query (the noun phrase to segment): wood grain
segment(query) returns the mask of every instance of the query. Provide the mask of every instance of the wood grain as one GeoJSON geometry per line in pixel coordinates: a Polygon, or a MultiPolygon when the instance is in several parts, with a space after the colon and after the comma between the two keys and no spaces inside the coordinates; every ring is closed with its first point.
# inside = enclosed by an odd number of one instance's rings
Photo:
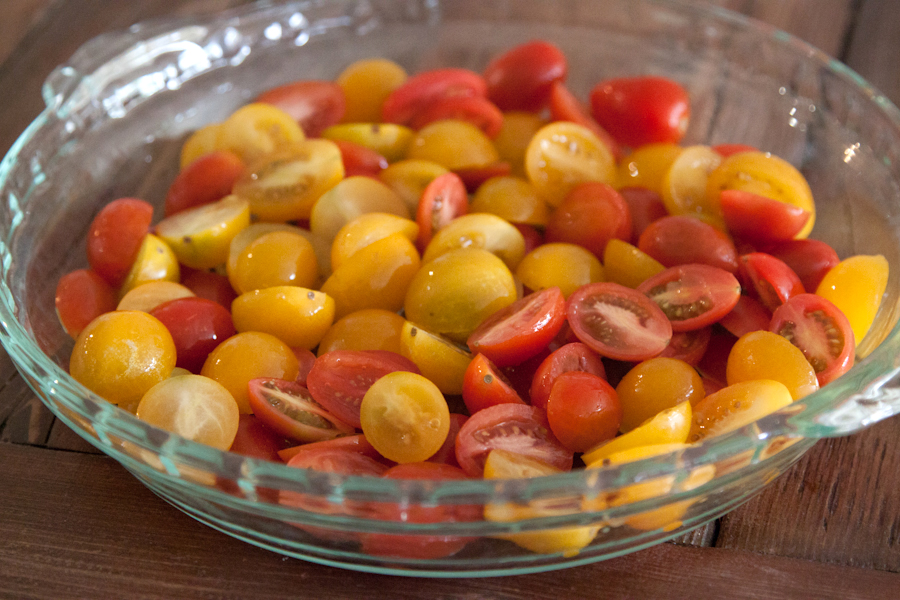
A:
{"type": "Polygon", "coordinates": [[[108,457],[0,444],[0,511],[0,577],[0,597],[19,598],[44,597],[64,598],[121,597],[125,589],[129,598],[298,598],[479,598],[555,600],[592,598],[740,598],[795,599],[799,597],[880,600],[894,597],[900,583],[898,575],[780,557],[766,557],[739,550],[688,547],[665,544],[629,556],[551,574],[486,579],[426,580],[353,573],[287,558],[245,544],[201,525],[158,499],[108,457]]]}
{"type": "Polygon", "coordinates": [[[845,62],[885,94],[895,105],[900,104],[900,69],[897,62],[900,57],[900,3],[895,0],[865,0],[861,5],[856,27],[852,34],[845,62]]]}
{"type": "Polygon", "coordinates": [[[0,63],[1,65],[10,53],[23,39],[31,27],[49,7],[51,0],[4,0],[3,11],[3,18],[0,22],[0,63]]]}

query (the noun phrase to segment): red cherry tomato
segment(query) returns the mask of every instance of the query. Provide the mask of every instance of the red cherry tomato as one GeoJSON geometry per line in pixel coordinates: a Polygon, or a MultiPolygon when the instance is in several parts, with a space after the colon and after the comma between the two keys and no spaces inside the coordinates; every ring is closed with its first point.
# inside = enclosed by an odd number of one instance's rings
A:
{"type": "Polygon", "coordinates": [[[726,369],[728,356],[738,338],[725,330],[713,331],[708,343],[707,350],[696,367],[701,376],[715,382],[723,387],[727,385],[726,369]]]}
{"type": "Polygon", "coordinates": [[[462,388],[462,398],[471,416],[488,407],[506,403],[519,404],[525,404],[504,374],[485,355],[477,354],[470,363],[465,371],[462,388]]]}
{"type": "Polygon", "coordinates": [[[566,242],[580,245],[602,259],[606,245],[610,239],[616,238],[627,241],[631,240],[632,222],[629,206],[620,193],[606,183],[588,182],[575,187],[549,217],[545,232],[546,242],[566,242]]]}
{"type": "Polygon", "coordinates": [[[513,170],[509,163],[503,161],[499,161],[488,165],[457,169],[454,172],[461,178],[468,193],[475,193],[482,184],[493,177],[509,176],[513,170]]]}
{"type": "Polygon", "coordinates": [[[523,223],[512,223],[522,234],[525,240],[525,250],[526,254],[530,252],[539,246],[544,243],[544,239],[543,234],[531,225],[523,223]]]}
{"type": "Polygon", "coordinates": [[[591,112],[596,121],[620,143],[634,148],[651,143],[676,143],[681,140],[687,129],[690,113],[689,97],[685,89],[676,82],[663,77],[643,76],[639,77],[611,79],[597,84],[590,92],[591,112]]]}
{"type": "MultiPolygon", "coordinates": [[[[318,471],[331,472],[347,475],[356,475],[380,477],[389,467],[385,464],[363,452],[355,450],[352,445],[340,444],[328,444],[332,441],[337,441],[341,439],[301,445],[302,449],[294,454],[287,462],[288,467],[311,469],[318,471]]],[[[282,492],[282,501],[284,501],[286,494],[282,492]]]]}
{"type": "Polygon", "coordinates": [[[546,41],[536,40],[519,45],[493,58],[484,70],[484,77],[487,84],[488,97],[503,111],[539,111],[548,104],[553,84],[566,78],[568,71],[567,59],[560,49],[546,41]]]}
{"type": "Polygon", "coordinates": [[[435,121],[451,119],[469,122],[483,131],[489,138],[493,139],[500,133],[503,123],[503,114],[497,106],[483,96],[451,97],[438,98],[425,106],[410,120],[409,127],[418,130],[435,121]]]}
{"type": "Polygon", "coordinates": [[[230,312],[218,303],[207,299],[196,297],[186,297],[168,301],[154,308],[150,314],[160,320],[169,331],[175,343],[177,360],[176,365],[194,373],[199,373],[208,355],[223,341],[236,333],[230,312]]]}
{"type": "Polygon", "coordinates": [[[104,206],[94,218],[89,228],[87,242],[87,258],[92,269],[112,286],[117,287],[124,281],[137,255],[144,237],[149,231],[153,215],[153,206],[142,200],[130,198],[120,198],[104,206]]]}
{"type": "Polygon", "coordinates": [[[245,165],[242,159],[232,152],[224,151],[216,151],[196,159],[176,176],[168,190],[164,206],[164,215],[168,216],[184,210],[217,201],[230,194],[235,183],[244,171],[245,165]]]}
{"type": "Polygon", "coordinates": [[[734,154],[745,152],[758,151],[758,149],[750,145],[735,143],[726,143],[712,146],[712,149],[724,158],[726,158],[734,154]]]}
{"type": "Polygon", "coordinates": [[[615,390],[606,380],[590,373],[574,371],[561,374],[553,384],[547,403],[547,417],[552,431],[564,446],[574,452],[584,452],[616,436],[622,420],[622,408],[615,390]]]}
{"type": "Polygon", "coordinates": [[[456,437],[463,424],[467,421],[469,417],[463,414],[450,412],[450,428],[446,440],[439,450],[427,460],[427,462],[444,464],[459,467],[455,454],[455,449],[456,437]]]}
{"type": "Polygon", "coordinates": [[[86,269],[79,269],[63,275],[58,282],[55,295],[55,309],[61,324],[67,333],[74,338],[94,319],[104,313],[115,310],[118,302],[116,292],[105,280],[92,270],[86,269]]]}
{"type": "Polygon", "coordinates": [[[560,330],[566,318],[566,301],[559,287],[552,287],[530,294],[492,314],[475,329],[467,340],[467,345],[473,354],[478,353],[484,354],[499,367],[515,365],[536,355],[547,346],[560,330]]]}
{"type": "Polygon", "coordinates": [[[670,321],[673,331],[688,331],[701,328],[715,323],[734,308],[741,296],[741,286],[733,274],[721,269],[701,264],[687,264],[669,268],[647,279],[638,286],[637,291],[644,294],[661,308],[670,321]]]}
{"type": "Polygon", "coordinates": [[[392,352],[379,350],[335,350],[318,357],[307,377],[307,386],[314,399],[338,419],[360,429],[360,405],[366,392],[378,378],[395,371],[420,372],[413,362],[398,354],[392,352]]]}
{"type": "Polygon", "coordinates": [[[793,239],[804,227],[809,219],[810,213],[802,208],[742,190],[723,190],[720,195],[720,203],[724,219],[729,232],[735,237],[756,244],[765,244],[793,239]]]}
{"type": "Polygon", "coordinates": [[[296,120],[307,137],[317,137],[328,127],[339,123],[344,116],[346,105],[343,89],[337,84],[330,81],[309,80],[294,82],[270,89],[257,97],[256,101],[273,105],[282,110],[296,120]]]}
{"type": "Polygon", "coordinates": [[[678,332],[674,332],[671,341],[665,350],[658,355],[661,357],[666,357],[680,360],[692,366],[697,366],[706,352],[708,347],[712,332],[712,327],[704,327],[696,330],[678,332]]]}
{"type": "Polygon", "coordinates": [[[305,387],[306,385],[306,379],[317,357],[310,349],[294,347],[292,350],[298,362],[298,374],[295,380],[296,382],[305,387]]]}
{"type": "Polygon", "coordinates": [[[665,349],[672,336],[672,325],[664,312],[649,298],[640,292],[612,282],[601,282],[583,286],[574,292],[568,300],[568,321],[578,339],[602,356],[618,360],[639,361],[655,356],[665,349]]]}
{"type": "Polygon", "coordinates": [[[355,429],[335,417],[317,403],[307,389],[295,381],[290,381],[273,378],[256,378],[248,383],[249,401],[254,414],[267,425],[280,434],[301,442],[317,442],[355,433],[355,429]]]}
{"type": "Polygon", "coordinates": [[[229,451],[246,456],[280,463],[283,462],[278,452],[287,444],[285,439],[253,414],[240,414],[237,433],[229,451]]]}
{"type": "Polygon", "coordinates": [[[719,323],[737,338],[754,331],[767,330],[772,317],[771,311],[755,298],[747,295],[742,295],[731,312],[722,317],[719,323]]]}
{"type": "Polygon", "coordinates": [[[417,245],[420,251],[424,251],[435,232],[457,217],[466,214],[468,210],[468,195],[462,179],[455,173],[449,172],[441,175],[430,182],[423,192],[418,205],[416,219],[419,229],[417,245]]]}
{"type": "Polygon", "coordinates": [[[760,252],[741,255],[742,267],[742,272],[764,306],[773,311],[785,302],[788,298],[806,292],[799,278],[786,263],[768,254],[760,252]]]}
{"type": "Polygon", "coordinates": [[[319,442],[306,443],[286,448],[278,452],[280,458],[287,463],[298,454],[311,453],[317,453],[321,450],[351,452],[363,455],[373,459],[387,467],[393,466],[395,464],[381,456],[362,434],[355,434],[319,442]]]}
{"type": "Polygon", "coordinates": [[[801,350],[815,370],[820,387],[829,383],[850,369],[854,365],[855,340],[852,328],[843,312],[828,300],[818,295],[803,293],[790,298],[774,312],[769,330],[785,337],[801,350]]]}
{"type": "Polygon", "coordinates": [[[540,365],[534,375],[530,390],[530,397],[531,405],[546,410],[552,387],[557,378],[564,373],[577,371],[588,373],[605,379],[606,375],[605,368],[600,356],[583,343],[579,342],[572,342],[564,345],[551,353],[540,365]]]}
{"type": "Polygon", "coordinates": [[[487,454],[495,448],[522,455],[551,465],[562,470],[571,470],[574,454],[562,446],[550,429],[544,410],[523,404],[501,404],[484,409],[473,415],[462,427],[457,437],[456,454],[460,467],[471,477],[482,478],[487,454]]]}
{"type": "Polygon", "coordinates": [[[819,240],[811,239],[789,240],[766,247],[766,252],[785,262],[799,277],[805,290],[814,291],[825,276],[840,260],[835,250],[828,244],[819,240]]]}
{"type": "Polygon", "coordinates": [[[638,248],[667,267],[691,263],[705,264],[732,272],[737,271],[739,266],[738,255],[734,244],[728,236],[711,225],[693,217],[680,215],[670,215],[656,220],[644,229],[638,240],[638,248]]]}
{"type": "Polygon", "coordinates": [[[345,177],[356,176],[360,175],[364,176],[377,177],[379,173],[389,165],[387,159],[376,151],[356,143],[344,140],[331,140],[337,145],[340,150],[345,173],[345,177]]]}
{"type": "Polygon", "coordinates": [[[618,190],[628,206],[632,221],[632,230],[630,241],[636,242],[647,227],[655,221],[669,214],[659,193],[651,189],[640,187],[624,187],[618,190]]]}
{"type": "Polygon", "coordinates": [[[181,283],[192,291],[196,296],[217,302],[230,311],[232,303],[237,296],[227,277],[222,274],[181,266],[181,283]]]}
{"type": "Polygon", "coordinates": [[[458,68],[443,68],[423,72],[408,78],[402,85],[391,92],[382,105],[382,118],[384,122],[408,125],[433,102],[446,98],[462,98],[476,96],[486,97],[487,91],[486,83],[481,75],[470,70],[458,68]]]}
{"type": "Polygon", "coordinates": [[[574,122],[591,130],[607,146],[617,162],[622,159],[623,153],[621,147],[611,135],[597,123],[587,110],[560,80],[552,85],[550,96],[550,111],[552,120],[574,122]]]}

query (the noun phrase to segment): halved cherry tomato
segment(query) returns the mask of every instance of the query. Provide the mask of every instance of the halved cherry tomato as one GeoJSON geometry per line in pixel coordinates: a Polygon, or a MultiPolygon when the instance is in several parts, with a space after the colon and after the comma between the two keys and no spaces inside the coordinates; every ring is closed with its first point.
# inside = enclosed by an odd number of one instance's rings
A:
{"type": "Polygon", "coordinates": [[[307,137],[318,137],[324,129],[340,122],[344,115],[346,106],[343,88],[332,81],[307,80],[290,83],[270,89],[258,96],[255,101],[274,105],[292,117],[301,127],[307,137]]]}
{"type": "Polygon", "coordinates": [[[333,140],[340,150],[345,173],[345,177],[361,175],[373,177],[377,177],[381,171],[389,166],[388,160],[383,156],[374,150],[357,143],[345,140],[333,140]]]}
{"type": "Polygon", "coordinates": [[[735,307],[718,322],[735,336],[740,337],[747,333],[755,331],[768,329],[773,313],[761,302],[752,296],[742,295],[735,307]]]}
{"type": "Polygon", "coordinates": [[[217,201],[230,194],[235,183],[243,172],[245,165],[239,156],[231,152],[223,150],[201,156],[180,172],[173,181],[168,190],[164,205],[164,215],[169,216],[183,210],[217,201]]]}
{"type": "Polygon", "coordinates": [[[450,412],[450,428],[445,442],[437,452],[427,459],[427,462],[443,464],[459,467],[455,454],[456,438],[463,424],[467,421],[469,417],[463,414],[450,412]]]}
{"type": "Polygon", "coordinates": [[[67,333],[74,338],[95,318],[102,314],[116,309],[118,299],[115,290],[100,276],[91,269],[78,269],[62,276],[57,285],[55,296],[55,308],[61,324],[67,333]]]}
{"type": "Polygon", "coordinates": [[[743,190],[727,189],[720,193],[720,203],[722,214],[729,231],[734,237],[757,244],[763,244],[791,240],[804,228],[812,213],[803,208],[743,190]]]}
{"type": "Polygon", "coordinates": [[[450,119],[465,121],[471,123],[480,129],[491,139],[496,138],[502,128],[503,114],[498,107],[489,100],[481,96],[455,97],[451,96],[437,99],[429,103],[413,116],[409,123],[410,128],[420,129],[436,121],[450,119]]]}
{"type": "Polygon", "coordinates": [[[506,403],[517,404],[524,404],[523,400],[512,386],[510,382],[491,360],[482,354],[477,354],[469,364],[465,372],[462,389],[462,397],[468,411],[472,415],[488,407],[506,403]]]}
{"type": "Polygon", "coordinates": [[[632,223],[632,230],[630,239],[625,241],[636,242],[645,229],[652,223],[668,214],[660,194],[654,190],[648,188],[627,186],[619,189],[619,193],[628,205],[632,223]]]}
{"type": "Polygon", "coordinates": [[[361,351],[349,350],[337,350],[324,354],[317,358],[307,377],[307,386],[314,399],[340,420],[357,428],[361,427],[360,416],[360,405],[366,392],[378,378],[395,371],[420,372],[412,361],[392,352],[376,350],[361,351]]]}
{"type": "Polygon", "coordinates": [[[568,72],[568,64],[565,55],[553,44],[540,40],[535,40],[517,46],[493,58],[484,70],[488,96],[501,110],[508,111],[517,110],[535,112],[546,106],[554,83],[565,80],[568,72]]]}
{"type": "Polygon", "coordinates": [[[672,358],[680,360],[692,366],[697,366],[703,357],[708,348],[712,333],[712,326],[688,331],[678,332],[674,332],[671,340],[668,346],[657,356],[667,358],[672,358]]]}
{"type": "Polygon", "coordinates": [[[280,463],[284,462],[278,453],[285,445],[285,439],[263,422],[255,414],[240,414],[237,433],[229,451],[249,457],[262,459],[280,463]]]}
{"type": "Polygon", "coordinates": [[[313,442],[326,440],[355,433],[355,429],[332,415],[313,399],[308,390],[299,383],[275,378],[257,378],[248,382],[249,401],[255,415],[275,431],[287,437],[302,442],[313,442]]]}
{"type": "Polygon", "coordinates": [[[578,339],[603,356],[619,360],[638,361],[655,356],[665,349],[672,336],[672,326],[669,319],[656,303],[642,293],[616,283],[602,282],[583,286],[569,297],[567,310],[568,322],[578,339]]]}
{"type": "Polygon", "coordinates": [[[292,350],[298,362],[298,374],[295,380],[297,383],[305,387],[306,385],[306,379],[316,359],[316,355],[311,350],[306,348],[294,347],[292,350]]]}
{"type": "Polygon", "coordinates": [[[304,443],[279,450],[278,455],[286,463],[296,456],[302,454],[316,454],[323,450],[343,452],[350,452],[363,455],[374,460],[387,468],[396,465],[379,454],[362,433],[317,442],[304,443]]]}
{"type": "Polygon", "coordinates": [[[530,389],[530,404],[546,410],[548,400],[553,384],[561,374],[574,371],[585,372],[605,379],[606,375],[605,368],[600,356],[586,345],[580,342],[573,342],[564,345],[555,350],[544,359],[538,367],[533,377],[530,389]]]}
{"type": "Polygon", "coordinates": [[[643,76],[639,77],[612,79],[599,83],[591,90],[590,97],[592,113],[597,122],[622,144],[634,148],[650,143],[665,142],[677,143],[681,140],[687,129],[690,113],[689,97],[685,89],[675,81],[663,77],[643,76]]]}
{"type": "MultiPolygon", "coordinates": [[[[326,445],[330,442],[318,442],[314,444],[304,444],[301,450],[286,462],[289,467],[311,469],[318,471],[339,473],[347,475],[370,476],[379,477],[389,468],[385,464],[363,453],[338,445],[326,445]]],[[[285,500],[292,499],[301,494],[281,492],[281,503],[298,506],[304,506],[304,504],[285,500]]]]}
{"type": "Polygon", "coordinates": [[[420,199],[416,215],[416,221],[419,227],[417,246],[420,251],[424,251],[435,232],[457,217],[466,214],[468,209],[468,198],[464,183],[457,174],[449,172],[435,178],[425,189],[420,199]]]}
{"type": "Polygon", "coordinates": [[[566,471],[572,469],[573,453],[562,446],[550,429],[544,411],[535,407],[522,404],[502,404],[486,408],[473,415],[462,427],[457,437],[456,456],[461,468],[471,477],[479,477],[483,475],[485,461],[489,452],[494,449],[501,449],[516,454],[520,454],[566,471]]]}
{"type": "Polygon", "coordinates": [[[599,258],[603,256],[606,245],[610,239],[630,240],[632,235],[632,221],[629,206],[621,195],[607,183],[587,182],[578,185],[571,190],[550,216],[546,227],[545,238],[548,242],[566,242],[579,245],[589,250],[599,258]]]}
{"type": "Polygon", "coordinates": [[[832,381],[853,367],[856,344],[852,328],[846,316],[830,301],[815,294],[803,293],[790,298],[774,312],[768,330],[777,333],[790,341],[801,350],[815,371],[820,387],[832,381]]]}
{"type": "Polygon", "coordinates": [[[588,128],[602,141],[608,146],[616,161],[622,160],[623,152],[618,143],[606,130],[602,128],[590,114],[587,108],[581,104],[578,100],[569,90],[562,81],[557,81],[552,86],[549,100],[551,117],[553,121],[567,121],[576,123],[588,128]]]}
{"type": "Polygon", "coordinates": [[[527,254],[539,246],[544,243],[544,236],[537,228],[531,225],[522,223],[512,223],[522,234],[525,241],[525,250],[527,254]]]}
{"type": "Polygon", "coordinates": [[[646,295],[659,306],[671,322],[673,331],[688,331],[711,325],[730,312],[738,302],[741,292],[741,286],[737,279],[728,271],[702,264],[687,264],[670,268],[646,280],[636,290],[646,295]]]}
{"type": "Polygon", "coordinates": [[[701,376],[722,386],[726,385],[727,379],[726,375],[727,359],[731,350],[738,339],[737,337],[723,329],[715,329],[711,334],[707,350],[696,367],[701,376]]]}
{"type": "Polygon", "coordinates": [[[487,165],[459,168],[455,168],[454,171],[460,178],[463,182],[467,191],[474,194],[480,187],[485,182],[495,177],[502,177],[509,176],[512,171],[512,167],[508,162],[502,161],[496,161],[487,165]]]}
{"type": "Polygon", "coordinates": [[[484,354],[500,367],[515,365],[538,354],[558,333],[566,319],[566,301],[558,287],[552,287],[528,295],[491,315],[476,328],[468,338],[467,345],[472,352],[484,354]]]}
{"type": "Polygon", "coordinates": [[[547,403],[547,419],[554,434],[566,448],[575,452],[584,452],[616,436],[622,419],[622,408],[615,389],[603,378],[587,372],[571,371],[559,375],[553,384],[547,403]]]}
{"type": "Polygon", "coordinates": [[[806,291],[814,291],[825,276],[840,260],[835,250],[825,242],[813,239],[801,239],[781,242],[765,248],[766,252],[786,263],[799,277],[806,291]]]}
{"type": "Polygon", "coordinates": [[[667,267],[691,263],[700,263],[723,269],[730,272],[736,272],[739,266],[738,256],[735,246],[728,236],[711,225],[694,217],[682,215],[670,215],[659,219],[650,224],[639,237],[637,247],[667,267]]]}
{"type": "Polygon", "coordinates": [[[461,68],[443,68],[423,72],[410,77],[401,85],[392,91],[382,105],[382,120],[387,123],[394,123],[408,126],[430,103],[445,98],[462,98],[476,96],[486,97],[487,88],[484,79],[480,74],[461,68]]]}
{"type": "Polygon", "coordinates": [[[169,331],[175,343],[177,359],[176,366],[198,374],[210,352],[223,341],[236,333],[230,312],[217,302],[199,297],[186,297],[167,301],[151,310],[150,314],[160,320],[169,331]]]}
{"type": "Polygon", "coordinates": [[[200,270],[181,266],[181,283],[193,292],[196,296],[217,302],[229,310],[237,294],[226,276],[215,272],[200,270]]]}
{"type": "Polygon", "coordinates": [[[153,213],[153,206],[142,200],[131,198],[121,198],[111,202],[103,207],[94,218],[89,228],[87,240],[87,258],[92,270],[102,277],[113,287],[121,285],[131,269],[145,236],[149,231],[153,213]]]}
{"type": "Polygon", "coordinates": [[[806,292],[798,276],[782,261],[768,254],[760,252],[741,255],[742,272],[746,278],[764,306],[773,311],[791,297],[806,292]]]}

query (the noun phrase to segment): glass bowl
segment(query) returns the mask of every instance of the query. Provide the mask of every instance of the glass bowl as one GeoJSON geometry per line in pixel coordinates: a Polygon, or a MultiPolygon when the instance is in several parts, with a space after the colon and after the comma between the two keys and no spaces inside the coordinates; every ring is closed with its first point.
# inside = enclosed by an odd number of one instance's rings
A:
{"type": "Polygon", "coordinates": [[[16,142],[0,166],[2,284],[0,288],[0,338],[18,369],[54,414],[172,504],[206,524],[258,546],[314,562],[365,571],[447,577],[525,573],[581,564],[625,554],[666,540],[716,518],[745,501],[790,466],[821,437],[849,434],[900,411],[898,385],[900,268],[900,112],[844,65],[778,30],[720,10],[675,1],[593,0],[323,0],[247,7],[204,20],[153,21],[92,40],[50,76],[43,91],[47,107],[16,142]],[[830,243],[840,254],[884,254],[893,267],[884,302],[871,332],[859,347],[860,360],[848,374],[799,402],[737,431],[676,452],[624,465],[525,480],[432,482],[383,480],[305,471],[215,450],[147,425],[88,391],[69,377],[65,369],[72,343],[55,318],[55,283],[64,272],[86,265],[84,246],[87,227],[99,207],[122,195],[144,198],[159,207],[178,166],[179,146],[190,131],[222,118],[266,88],[297,79],[331,79],[355,59],[382,55],[413,71],[451,65],[481,70],[495,53],[536,37],[556,43],[570,59],[569,87],[582,98],[598,80],[617,75],[662,74],[680,81],[691,93],[693,115],[684,144],[743,142],[784,157],[803,171],[815,195],[819,219],[813,235],[830,243]],[[408,516],[421,509],[452,515],[475,506],[476,521],[420,523],[408,516]],[[397,504],[407,521],[379,520],[384,504],[397,504]],[[457,543],[462,549],[448,557],[415,549],[457,543]],[[393,551],[373,551],[372,539],[386,540],[393,551]]]}

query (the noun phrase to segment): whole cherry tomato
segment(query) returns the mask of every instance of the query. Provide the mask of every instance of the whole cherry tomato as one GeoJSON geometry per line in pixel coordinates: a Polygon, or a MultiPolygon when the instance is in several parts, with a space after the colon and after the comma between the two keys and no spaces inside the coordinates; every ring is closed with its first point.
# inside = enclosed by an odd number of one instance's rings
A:
{"type": "Polygon", "coordinates": [[[565,55],[553,44],[539,39],[515,47],[495,57],[484,70],[488,96],[502,111],[525,111],[536,112],[548,104],[553,85],[557,82],[564,81],[568,72],[568,64],[565,55]]]}
{"type": "Polygon", "coordinates": [[[270,89],[257,97],[256,101],[274,105],[295,119],[307,137],[318,137],[327,127],[339,123],[344,116],[346,105],[343,89],[336,83],[328,81],[308,80],[294,82],[270,89]]]}
{"type": "Polygon", "coordinates": [[[131,198],[120,198],[104,206],[94,218],[89,228],[87,242],[87,258],[92,269],[112,286],[117,287],[123,282],[134,262],[145,236],[149,231],[153,213],[153,206],[142,200],[131,198]]]}
{"type": "Polygon", "coordinates": [[[633,148],[652,143],[667,142],[676,143],[681,140],[687,130],[690,114],[689,98],[685,89],[675,81],[663,77],[644,76],[612,79],[600,83],[591,90],[590,97],[592,114],[596,121],[620,143],[633,148]]]}

